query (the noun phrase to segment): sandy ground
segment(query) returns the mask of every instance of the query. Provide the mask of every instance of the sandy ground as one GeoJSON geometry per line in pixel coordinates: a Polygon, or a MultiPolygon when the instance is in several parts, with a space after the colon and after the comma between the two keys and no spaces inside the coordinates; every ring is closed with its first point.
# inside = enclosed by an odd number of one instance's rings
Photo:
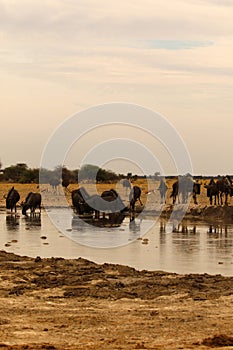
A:
{"type": "Polygon", "coordinates": [[[12,254],[1,251],[0,256],[1,269],[0,274],[0,335],[1,339],[0,348],[5,349],[94,349],[205,349],[212,347],[221,349],[233,347],[233,277],[211,276],[206,274],[202,275],[179,275],[157,271],[153,272],[143,271],[139,272],[129,267],[109,264],[99,265],[80,258],[76,260],[67,260],[56,258],[47,259],[19,257],[12,254]]]}
{"type": "MultiPolygon", "coordinates": [[[[95,349],[204,349],[212,348],[219,349],[233,349],[233,277],[202,275],[180,275],[157,271],[153,272],[143,271],[139,272],[129,267],[109,264],[99,265],[83,259],[67,260],[56,258],[46,259],[21,257],[0,250],[0,349],[57,349],[61,350],[76,349],[84,350],[95,349]]],[[[30,191],[38,191],[37,185],[22,185],[18,184],[14,186],[20,193],[22,201],[30,191]]],[[[3,196],[12,185],[0,184],[0,206],[4,206],[3,196]]],[[[203,189],[202,199],[201,206],[206,207],[207,199],[203,189]]],[[[49,198],[59,203],[59,193],[49,198]]],[[[143,201],[145,201],[148,187],[143,187],[143,201]]],[[[100,190],[111,187],[111,185],[104,185],[100,190]]]]}

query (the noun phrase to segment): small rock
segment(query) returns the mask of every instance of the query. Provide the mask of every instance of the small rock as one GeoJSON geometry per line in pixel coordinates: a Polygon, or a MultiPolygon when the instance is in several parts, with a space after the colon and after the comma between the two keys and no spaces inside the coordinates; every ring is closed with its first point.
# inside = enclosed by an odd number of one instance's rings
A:
{"type": "Polygon", "coordinates": [[[155,316],[159,315],[159,311],[157,310],[153,310],[150,312],[150,316],[155,316]]]}
{"type": "Polygon", "coordinates": [[[40,256],[37,256],[34,261],[35,262],[41,262],[41,260],[42,260],[40,256]]]}
{"type": "Polygon", "coordinates": [[[47,239],[47,237],[46,236],[42,236],[39,238],[43,239],[47,239]]]}

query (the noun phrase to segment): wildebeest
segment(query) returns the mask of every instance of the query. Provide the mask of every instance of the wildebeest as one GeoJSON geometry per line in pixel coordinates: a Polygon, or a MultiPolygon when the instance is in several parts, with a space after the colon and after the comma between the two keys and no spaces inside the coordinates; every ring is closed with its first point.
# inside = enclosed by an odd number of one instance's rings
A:
{"type": "Polygon", "coordinates": [[[92,214],[94,211],[94,209],[88,205],[86,201],[90,198],[90,196],[84,187],[82,187],[80,188],[71,192],[72,202],[73,207],[77,214],[82,215],[85,213],[86,214],[92,214]]]}
{"type": "Polygon", "coordinates": [[[133,187],[130,192],[129,196],[130,206],[131,211],[134,211],[135,209],[135,205],[138,200],[142,206],[143,205],[140,198],[141,194],[141,190],[140,187],[136,186],[133,186],[133,187]]]}
{"type": "Polygon", "coordinates": [[[95,217],[99,219],[100,212],[103,212],[103,216],[106,212],[110,213],[123,212],[125,211],[125,206],[117,192],[113,189],[103,192],[100,196],[96,194],[92,195],[89,195],[85,188],[81,187],[81,188],[72,192],[72,204],[76,211],[79,215],[88,214],[95,212],[95,217]]]}
{"type": "MultiPolygon", "coordinates": [[[[192,177],[190,176],[181,176],[183,177],[179,177],[178,181],[175,182],[172,187],[172,192],[170,196],[171,197],[173,198],[173,203],[174,205],[179,194],[181,194],[182,199],[182,203],[187,203],[189,194],[193,193],[192,194],[194,202],[194,204],[198,204],[197,201],[197,195],[200,194],[200,184],[193,181],[192,177]]],[[[178,204],[180,199],[178,197],[178,204]]]]}
{"type": "Polygon", "coordinates": [[[229,176],[226,176],[219,178],[216,183],[217,189],[219,193],[219,194],[221,205],[223,205],[223,195],[225,195],[225,205],[229,204],[228,203],[228,196],[231,196],[233,191],[232,182],[229,176]]]}
{"type": "Polygon", "coordinates": [[[211,205],[212,205],[213,199],[214,196],[214,205],[216,205],[218,200],[218,206],[219,204],[219,190],[217,184],[214,180],[213,178],[212,178],[207,186],[206,184],[205,187],[207,190],[207,197],[209,198],[210,204],[211,205]]]}
{"type": "Polygon", "coordinates": [[[129,180],[127,179],[123,179],[122,185],[123,183],[123,188],[125,188],[125,192],[127,195],[128,188],[130,191],[131,187],[131,184],[129,180]]]}
{"type": "Polygon", "coordinates": [[[36,193],[30,192],[27,196],[24,203],[23,202],[22,213],[23,215],[27,215],[27,210],[30,209],[31,213],[34,214],[35,214],[35,210],[38,208],[41,212],[41,195],[40,193],[36,193]]]}
{"type": "Polygon", "coordinates": [[[166,203],[165,197],[166,197],[167,188],[168,188],[165,181],[163,177],[160,180],[160,184],[158,189],[160,193],[161,203],[166,203]]]}
{"type": "Polygon", "coordinates": [[[68,178],[64,178],[63,180],[62,178],[62,184],[61,182],[63,189],[64,187],[67,191],[68,190],[67,186],[68,187],[70,183],[70,180],[68,178]]]}
{"type": "Polygon", "coordinates": [[[17,207],[16,209],[16,205],[20,198],[20,196],[17,190],[13,189],[15,188],[13,186],[8,193],[7,197],[6,198],[6,209],[10,209],[12,213],[13,209],[15,210],[16,213],[17,207]]]}
{"type": "Polygon", "coordinates": [[[117,192],[113,189],[105,191],[101,194],[101,198],[108,203],[103,203],[104,212],[105,211],[110,211],[113,213],[122,212],[122,213],[126,211],[127,209],[121,198],[117,192]]]}
{"type": "Polygon", "coordinates": [[[49,183],[52,188],[54,193],[58,193],[59,191],[60,180],[59,178],[55,176],[56,177],[53,177],[49,179],[49,183]]]}

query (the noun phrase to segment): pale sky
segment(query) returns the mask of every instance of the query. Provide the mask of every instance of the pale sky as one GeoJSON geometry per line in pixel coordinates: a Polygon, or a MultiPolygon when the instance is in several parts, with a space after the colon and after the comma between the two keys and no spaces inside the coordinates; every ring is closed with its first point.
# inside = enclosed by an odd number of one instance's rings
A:
{"type": "MultiPolygon", "coordinates": [[[[30,167],[38,167],[43,149],[53,131],[71,115],[91,106],[105,103],[118,102],[134,103],[158,112],[172,123],[187,145],[192,161],[195,174],[233,174],[232,142],[233,136],[233,20],[233,0],[117,0],[62,0],[0,0],[0,75],[1,93],[0,97],[1,117],[0,157],[3,167],[25,161],[30,167]]],[[[75,155],[69,154],[64,164],[71,168],[77,168],[80,163],[79,146],[75,155]]],[[[159,159],[164,156],[157,146],[153,151],[159,159]]],[[[168,173],[173,171],[173,166],[167,163],[164,170],[168,173]]],[[[93,144],[99,140],[97,135],[91,138],[93,144]]],[[[118,172],[131,171],[121,166],[118,172]]],[[[82,154],[88,146],[87,141],[82,148],[82,154]]],[[[149,142],[141,136],[140,143],[149,142]]],[[[134,140],[134,133],[126,135],[134,140]]]]}

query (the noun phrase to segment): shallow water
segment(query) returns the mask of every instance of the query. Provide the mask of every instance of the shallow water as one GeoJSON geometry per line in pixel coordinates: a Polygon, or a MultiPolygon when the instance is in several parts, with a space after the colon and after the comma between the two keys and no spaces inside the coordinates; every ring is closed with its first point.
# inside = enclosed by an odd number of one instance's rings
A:
{"type": "Polygon", "coordinates": [[[42,212],[41,217],[37,216],[35,218],[23,217],[20,212],[17,216],[9,214],[2,210],[0,214],[0,248],[17,254],[30,256],[75,258],[82,257],[100,263],[108,262],[128,265],[138,269],[159,270],[180,273],[200,273],[219,274],[233,276],[233,225],[223,225],[218,224],[210,226],[206,223],[196,223],[188,222],[178,227],[171,233],[166,233],[166,223],[160,219],[156,222],[150,219],[137,219],[132,223],[127,216],[119,227],[97,228],[84,223],[80,220],[68,209],[52,208],[49,212],[50,219],[46,212],[42,212]]]}

